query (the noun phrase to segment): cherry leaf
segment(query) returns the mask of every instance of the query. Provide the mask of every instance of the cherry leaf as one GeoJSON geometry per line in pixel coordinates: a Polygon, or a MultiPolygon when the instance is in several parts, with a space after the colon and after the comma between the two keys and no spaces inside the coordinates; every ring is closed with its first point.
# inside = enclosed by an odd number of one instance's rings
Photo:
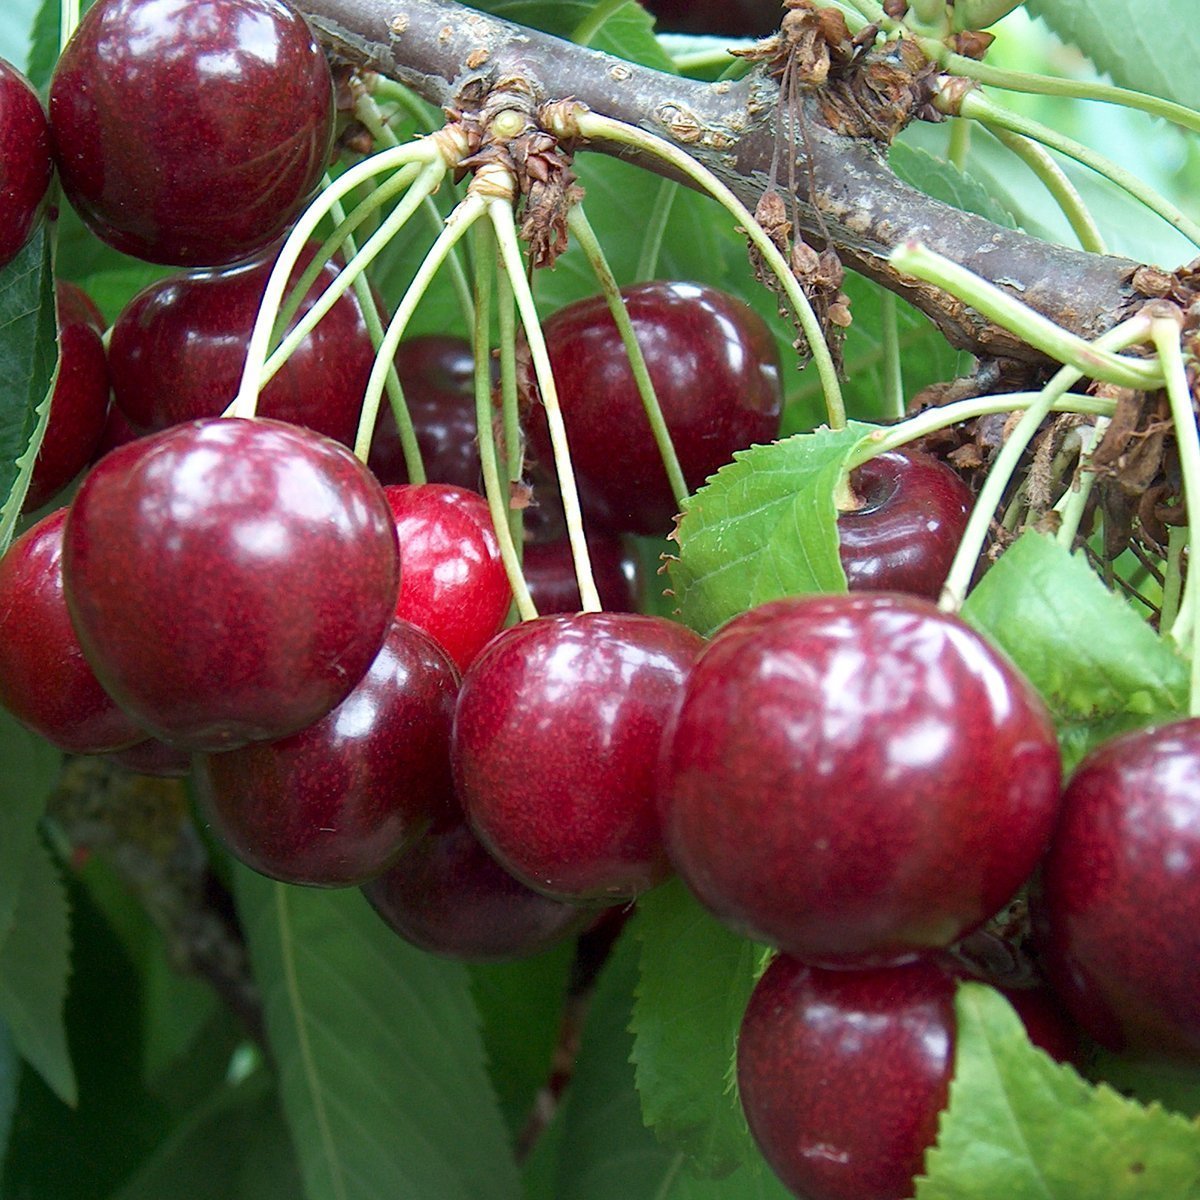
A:
{"type": "Polygon", "coordinates": [[[1145,1106],[1124,1098],[1106,1085],[1091,1085],[1069,1066],[1061,1065],[1030,1044],[1019,1019],[1003,996],[982,984],[962,984],[957,999],[958,1030],[955,1071],[948,1108],[942,1115],[937,1146],[926,1155],[926,1175],[918,1181],[916,1200],[1153,1200],[1200,1195],[1200,1128],[1156,1105],[1145,1106]]]}

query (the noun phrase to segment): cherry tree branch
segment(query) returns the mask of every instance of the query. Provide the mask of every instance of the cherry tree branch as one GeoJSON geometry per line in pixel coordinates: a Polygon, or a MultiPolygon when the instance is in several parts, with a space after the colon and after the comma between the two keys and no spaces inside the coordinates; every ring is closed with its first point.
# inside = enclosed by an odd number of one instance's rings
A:
{"type": "MultiPolygon", "coordinates": [[[[482,14],[450,0],[301,0],[299,5],[336,57],[397,79],[434,104],[452,108],[507,76],[523,79],[546,101],[572,97],[598,112],[647,129],[682,146],[718,175],[752,211],[767,186],[783,111],[776,82],[759,68],[738,82],[705,83],[662,73],[482,14]]],[[[1125,318],[1140,301],[1131,281],[1139,263],[1046,243],[935,201],[896,179],[874,140],[837,133],[824,122],[817,101],[806,100],[803,132],[783,130],[797,157],[799,224],[817,245],[827,237],[846,265],[908,299],[938,325],[952,345],[981,355],[1035,362],[1042,356],[946,293],[902,275],[886,261],[891,249],[913,238],[1007,290],[1069,331],[1092,340],[1125,318]]],[[[637,157],[622,147],[592,144],[592,149],[633,159],[652,171],[671,174],[656,160],[637,157]]],[[[789,179],[786,163],[777,178],[789,179]]]]}

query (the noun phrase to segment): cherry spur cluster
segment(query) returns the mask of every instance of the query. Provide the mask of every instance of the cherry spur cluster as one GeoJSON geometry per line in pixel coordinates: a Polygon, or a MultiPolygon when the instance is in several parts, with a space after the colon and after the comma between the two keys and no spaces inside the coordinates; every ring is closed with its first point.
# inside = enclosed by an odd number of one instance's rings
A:
{"type": "MultiPolygon", "coordinates": [[[[335,90],[325,57],[302,18],[279,0],[98,0],[67,44],[50,88],[49,115],[19,73],[0,69],[0,126],[7,151],[0,258],[11,260],[33,232],[53,176],[92,232],[124,253],[184,270],[135,295],[110,329],[79,289],[57,285],[61,367],[25,506],[35,516],[83,472],[70,503],[37,518],[0,560],[0,701],[20,722],[71,754],[105,754],[140,771],[193,774],[202,817],[238,859],[275,880],[320,887],[358,887],[399,935],[434,953],[480,960],[535,954],[677,873],[720,921],[778,951],[755,988],[741,1031],[737,1077],[750,1128],[781,1179],[802,1197],[906,1197],[936,1132],[953,1068],[955,983],[983,969],[970,941],[1039,875],[1032,945],[1060,1005],[1103,1045],[1200,1055],[1198,904],[1182,883],[1200,867],[1200,719],[1125,735],[1088,756],[1064,790],[1056,730],[1039,696],[999,651],[937,600],[971,579],[970,524],[996,510],[945,463],[894,438],[854,464],[840,490],[839,551],[847,592],[780,599],[738,615],[707,639],[676,621],[646,614],[630,536],[665,538],[681,505],[704,507],[703,483],[740,450],[778,437],[782,400],[779,353],[769,329],[743,302],[698,283],[647,281],[533,320],[498,355],[516,385],[519,420],[496,434],[488,350],[450,337],[402,337],[422,289],[468,225],[492,218],[501,260],[515,196],[483,169],[391,320],[360,276],[375,251],[355,248],[338,196],[390,168],[402,223],[473,148],[451,133],[387,149],[309,208],[334,154],[335,90]],[[341,252],[311,237],[325,213],[339,223],[341,252]],[[199,49],[229,69],[205,75],[199,49]],[[288,352],[266,355],[275,325],[288,352]],[[517,469],[498,480],[497,448],[517,469]]],[[[1035,426],[1083,373],[1144,386],[1151,368],[1113,352],[1151,336],[1171,398],[1189,394],[1174,326],[1160,313],[1096,346],[1064,350],[1069,367],[1028,406],[1035,426]]],[[[1069,1058],[1075,1037],[1035,976],[1010,991],[1036,1040],[1069,1058]]],[[[963,293],[998,322],[1004,307],[910,246],[896,262],[963,293]]],[[[572,133],[601,128],[573,113],[572,133]]]]}

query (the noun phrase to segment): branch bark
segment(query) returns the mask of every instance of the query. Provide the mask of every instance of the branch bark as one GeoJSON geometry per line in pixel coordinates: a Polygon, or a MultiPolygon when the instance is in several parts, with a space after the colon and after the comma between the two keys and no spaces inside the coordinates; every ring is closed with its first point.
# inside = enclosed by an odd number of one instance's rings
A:
{"type": "MultiPolygon", "coordinates": [[[[782,115],[777,84],[760,68],[739,82],[704,83],[665,74],[493,18],[447,0],[300,0],[299,6],[337,58],[399,80],[433,104],[452,108],[466,92],[513,74],[532,82],[546,100],[573,97],[596,111],[649,130],[682,146],[721,177],[752,211],[767,186],[782,115]]],[[[912,237],[1009,291],[1063,327],[1092,339],[1124,318],[1141,300],[1131,285],[1137,263],[1118,257],[1094,255],[1041,241],[937,202],[896,179],[873,141],[840,135],[823,123],[816,103],[806,108],[807,137],[786,138],[797,151],[796,178],[816,188],[796,195],[800,225],[820,245],[825,231],[846,265],[901,295],[928,315],[954,346],[985,356],[1039,362],[1042,356],[944,292],[899,274],[886,260],[892,248],[912,237]]],[[[593,149],[635,159],[649,170],[669,174],[656,160],[639,160],[620,147],[592,144],[593,149]]]]}

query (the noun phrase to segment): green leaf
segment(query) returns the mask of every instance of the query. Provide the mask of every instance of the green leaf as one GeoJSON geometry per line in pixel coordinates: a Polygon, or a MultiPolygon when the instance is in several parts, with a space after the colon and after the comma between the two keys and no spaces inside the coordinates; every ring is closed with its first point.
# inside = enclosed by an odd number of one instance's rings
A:
{"type": "Polygon", "coordinates": [[[1072,555],[1051,538],[1030,530],[1008,549],[969,596],[962,615],[1008,653],[1042,695],[1057,720],[1067,763],[1072,764],[1093,746],[1123,730],[1186,715],[1188,688],[1187,665],[1120,597],[1108,590],[1080,555],[1072,555]]]}
{"type": "Polygon", "coordinates": [[[688,501],[678,528],[679,557],[667,565],[684,622],[706,636],[738,613],[777,597],[822,591],[845,591],[845,578],[838,555],[835,491],[843,477],[845,461],[874,427],[852,422],[846,429],[797,435],[776,443],[740,452],[688,501]]]}
{"type": "Polygon", "coordinates": [[[27,863],[11,929],[0,947],[0,1018],[7,1022],[17,1049],[62,1101],[73,1106],[77,1100],[77,1088],[66,1037],[64,1010],[70,967],[70,934],[66,893],[48,851],[37,840],[29,847],[27,863]]]}
{"type": "Polygon", "coordinates": [[[1176,101],[1192,108],[1200,108],[1200,78],[1195,67],[1200,55],[1200,33],[1193,0],[1090,0],[1082,6],[1077,0],[1025,0],[1030,15],[1040,16],[1061,39],[1077,47],[1099,68],[1120,85],[1176,101]]]}
{"type": "Polygon", "coordinates": [[[14,1113],[16,1108],[21,1069],[21,1061],[7,1023],[0,1019],[0,1168],[6,1157],[14,1113]]]}
{"type": "Polygon", "coordinates": [[[62,0],[41,0],[30,34],[28,63],[26,73],[36,89],[43,90],[48,86],[59,52],[62,0]]]}
{"type": "Polygon", "coordinates": [[[631,1025],[635,1038],[632,1054],[644,1119],[664,1144],[687,1153],[693,1171],[720,1177],[728,1174],[753,1155],[747,1127],[736,1093],[734,1066],[737,1035],[756,977],[761,951],[714,920],[676,879],[641,898],[632,926],[641,945],[641,969],[631,1025]]]}
{"type": "Polygon", "coordinates": [[[1143,1106],[1103,1086],[1091,1086],[1069,1066],[1060,1065],[1029,1043],[1020,1020],[1003,997],[983,984],[962,984],[957,999],[958,1029],[955,1071],[948,1108],[942,1116],[937,1146],[926,1155],[926,1176],[919,1180],[915,1200],[1148,1200],[1200,1196],[1200,1132],[1194,1124],[1155,1105],[1143,1106]]]}
{"type": "Polygon", "coordinates": [[[43,223],[18,255],[0,271],[0,553],[7,548],[23,501],[48,414],[50,391],[57,363],[54,287],[50,263],[50,242],[43,223]]]}
{"type": "Polygon", "coordinates": [[[1016,222],[1011,214],[980,181],[961,171],[951,163],[936,157],[921,148],[898,141],[889,150],[888,162],[897,177],[929,196],[949,204],[961,210],[977,214],[1005,228],[1016,229],[1016,222]]]}
{"type": "Polygon", "coordinates": [[[442,1200],[502,1200],[519,1195],[518,1178],[500,1113],[486,1073],[478,1019],[465,967],[421,953],[394,936],[355,889],[324,891],[279,885],[239,869],[235,887],[257,980],[263,993],[270,1042],[279,1066],[280,1091],[310,1200],[393,1200],[404,1195],[442,1200]]]}

